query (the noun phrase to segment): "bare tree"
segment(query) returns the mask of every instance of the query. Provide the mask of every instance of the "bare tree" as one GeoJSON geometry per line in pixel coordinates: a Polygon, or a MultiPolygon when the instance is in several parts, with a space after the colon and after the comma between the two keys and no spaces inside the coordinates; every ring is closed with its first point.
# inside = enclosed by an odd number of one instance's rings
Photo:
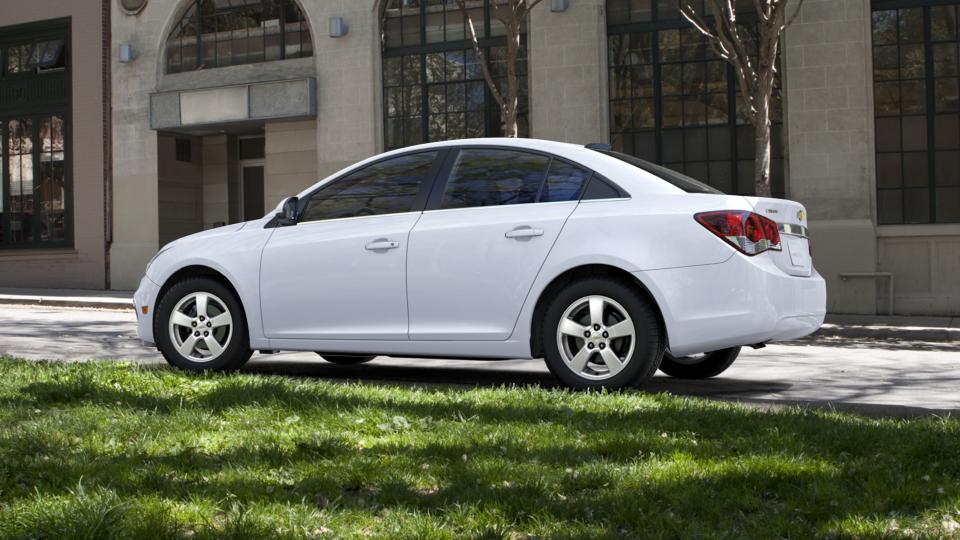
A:
{"type": "Polygon", "coordinates": [[[518,121],[520,84],[517,66],[520,50],[522,27],[533,7],[543,0],[490,0],[492,17],[503,24],[506,36],[505,60],[506,78],[502,85],[498,85],[492,76],[490,67],[485,54],[479,43],[472,18],[467,8],[465,0],[457,0],[467,28],[474,52],[481,67],[485,81],[499,108],[505,137],[518,137],[518,121]]]}
{"type": "Polygon", "coordinates": [[[747,107],[750,121],[754,128],[756,152],[755,167],[756,195],[769,197],[771,193],[770,177],[771,153],[771,106],[776,76],[778,52],[782,33],[799,13],[804,0],[753,0],[757,21],[755,33],[747,30],[737,21],[737,0],[677,0],[682,15],[702,33],[715,53],[733,66],[739,83],[741,97],[747,107]],[[697,6],[705,4],[713,19],[713,25],[707,24],[705,14],[698,13],[697,6]],[[790,19],[786,20],[786,8],[788,3],[798,5],[790,19]]]}

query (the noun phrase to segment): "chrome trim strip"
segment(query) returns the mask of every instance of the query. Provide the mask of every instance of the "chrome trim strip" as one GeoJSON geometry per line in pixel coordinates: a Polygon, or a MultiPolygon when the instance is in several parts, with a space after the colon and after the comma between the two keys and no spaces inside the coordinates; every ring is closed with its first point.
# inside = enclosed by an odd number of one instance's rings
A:
{"type": "Polygon", "coordinates": [[[808,228],[801,225],[798,225],[786,223],[779,223],[778,226],[779,233],[796,236],[803,238],[809,238],[809,232],[808,228]]]}

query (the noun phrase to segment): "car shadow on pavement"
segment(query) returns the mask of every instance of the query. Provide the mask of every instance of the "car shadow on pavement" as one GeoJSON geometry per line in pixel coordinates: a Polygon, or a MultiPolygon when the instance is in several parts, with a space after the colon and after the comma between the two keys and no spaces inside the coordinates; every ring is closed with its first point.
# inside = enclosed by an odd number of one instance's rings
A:
{"type": "MultiPolygon", "coordinates": [[[[463,367],[447,368],[428,366],[420,367],[405,365],[390,366],[382,363],[348,366],[336,365],[325,362],[297,362],[281,360],[248,364],[242,371],[250,373],[347,380],[364,383],[385,383],[431,385],[463,385],[480,387],[495,386],[536,386],[544,388],[562,388],[558,380],[548,373],[513,369],[492,369],[488,367],[467,368],[463,367]]],[[[792,384],[781,381],[763,381],[720,378],[705,380],[684,380],[659,375],[638,389],[648,392],[710,397],[757,396],[780,392],[790,389],[792,384]]],[[[489,366],[490,362],[476,361],[489,366]]]]}
{"type": "MultiPolygon", "coordinates": [[[[321,361],[269,360],[249,363],[242,371],[246,373],[289,377],[316,378],[378,386],[459,386],[470,387],[533,386],[543,388],[562,388],[561,384],[547,372],[512,369],[491,369],[490,362],[477,361],[478,367],[449,367],[397,365],[388,365],[389,360],[381,360],[372,364],[349,366],[336,365],[321,361]]],[[[852,413],[873,417],[919,417],[957,414],[954,410],[892,404],[859,402],[848,399],[809,399],[780,397],[794,386],[791,382],[779,380],[755,380],[724,377],[702,380],[684,380],[659,374],[636,390],[655,394],[662,393],[740,403],[748,406],[774,410],[793,406],[852,413]]]]}

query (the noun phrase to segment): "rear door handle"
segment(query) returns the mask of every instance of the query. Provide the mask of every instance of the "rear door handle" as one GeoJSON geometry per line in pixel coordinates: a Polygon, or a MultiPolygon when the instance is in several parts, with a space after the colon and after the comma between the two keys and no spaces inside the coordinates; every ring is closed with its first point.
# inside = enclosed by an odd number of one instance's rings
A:
{"type": "Polygon", "coordinates": [[[532,228],[528,226],[522,226],[505,233],[505,238],[517,239],[537,237],[544,235],[544,230],[532,228]]]}
{"type": "Polygon", "coordinates": [[[379,239],[369,243],[365,245],[365,249],[371,251],[375,251],[395,249],[399,247],[399,242],[386,240],[387,239],[379,239]]]}

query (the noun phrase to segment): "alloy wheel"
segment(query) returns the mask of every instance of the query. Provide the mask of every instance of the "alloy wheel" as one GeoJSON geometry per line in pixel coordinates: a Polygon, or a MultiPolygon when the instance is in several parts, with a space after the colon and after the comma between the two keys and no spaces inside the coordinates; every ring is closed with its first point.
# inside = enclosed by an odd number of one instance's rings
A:
{"type": "Polygon", "coordinates": [[[559,321],[556,337],[561,357],[569,369],[578,376],[592,380],[604,380],[615,376],[623,370],[632,358],[636,344],[636,331],[633,322],[625,308],[613,299],[600,295],[591,295],[576,300],[565,311],[559,321]]]}
{"type": "Polygon", "coordinates": [[[171,313],[168,324],[171,341],[179,353],[185,358],[191,361],[201,363],[211,362],[221,356],[229,344],[233,334],[233,323],[232,316],[224,301],[211,293],[201,291],[191,293],[183,297],[175,306],[171,313]]]}

